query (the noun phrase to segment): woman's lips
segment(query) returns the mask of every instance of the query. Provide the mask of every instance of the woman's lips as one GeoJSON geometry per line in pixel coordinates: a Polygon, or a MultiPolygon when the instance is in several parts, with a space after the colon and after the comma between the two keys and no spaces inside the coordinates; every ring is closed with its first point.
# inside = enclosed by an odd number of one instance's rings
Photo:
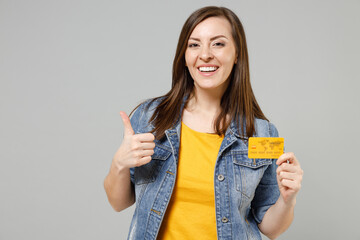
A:
{"type": "Polygon", "coordinates": [[[197,69],[199,73],[203,76],[208,77],[213,75],[218,71],[219,67],[198,67],[197,69]],[[208,70],[208,71],[199,71],[201,70],[199,69],[206,70],[204,69],[208,70]],[[213,71],[209,71],[210,70],[211,70],[213,71]],[[214,70],[212,69],[216,69],[214,70]]]}

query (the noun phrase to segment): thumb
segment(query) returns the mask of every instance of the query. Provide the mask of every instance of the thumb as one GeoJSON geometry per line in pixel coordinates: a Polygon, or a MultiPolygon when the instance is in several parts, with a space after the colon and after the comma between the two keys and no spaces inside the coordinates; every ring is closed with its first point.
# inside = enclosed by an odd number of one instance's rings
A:
{"type": "Polygon", "coordinates": [[[134,131],[131,125],[130,119],[129,118],[125,112],[121,111],[120,110],[120,115],[122,119],[124,126],[124,135],[134,135],[134,131]]]}

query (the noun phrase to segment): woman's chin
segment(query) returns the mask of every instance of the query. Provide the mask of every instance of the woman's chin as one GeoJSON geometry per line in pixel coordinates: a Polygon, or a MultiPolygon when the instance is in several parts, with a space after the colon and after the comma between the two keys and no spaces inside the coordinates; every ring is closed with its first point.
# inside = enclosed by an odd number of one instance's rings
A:
{"type": "Polygon", "coordinates": [[[212,91],[210,92],[216,91],[223,92],[224,88],[224,84],[214,84],[214,82],[202,82],[199,84],[200,83],[195,84],[195,88],[202,91],[212,91]]]}

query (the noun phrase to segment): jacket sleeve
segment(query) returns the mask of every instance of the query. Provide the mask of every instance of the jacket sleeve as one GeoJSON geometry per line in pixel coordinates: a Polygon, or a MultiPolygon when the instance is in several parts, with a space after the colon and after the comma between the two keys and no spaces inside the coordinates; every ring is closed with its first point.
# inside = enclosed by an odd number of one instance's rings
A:
{"type": "MultiPolygon", "coordinates": [[[[251,207],[254,218],[257,223],[261,223],[262,220],[266,212],[272,205],[276,203],[280,194],[277,182],[276,169],[277,169],[276,160],[278,159],[272,159],[272,164],[267,167],[261,180],[255,192],[254,200],[252,200],[251,207]]],[[[275,126],[271,122],[269,124],[270,137],[278,137],[278,132],[275,126]]]]}

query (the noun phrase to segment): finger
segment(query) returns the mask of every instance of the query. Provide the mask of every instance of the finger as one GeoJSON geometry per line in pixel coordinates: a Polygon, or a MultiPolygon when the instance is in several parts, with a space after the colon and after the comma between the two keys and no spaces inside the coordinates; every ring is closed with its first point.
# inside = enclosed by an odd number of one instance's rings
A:
{"type": "Polygon", "coordinates": [[[286,172],[300,173],[299,174],[303,171],[302,170],[299,166],[294,166],[293,164],[283,163],[279,166],[278,167],[276,171],[278,174],[283,171],[286,172]]]}
{"type": "Polygon", "coordinates": [[[293,190],[297,192],[298,191],[300,190],[301,186],[301,184],[299,182],[290,180],[288,179],[284,179],[280,181],[280,182],[284,188],[285,187],[286,187],[293,190]]]}
{"type": "Polygon", "coordinates": [[[289,161],[289,163],[291,163],[295,165],[299,165],[299,164],[294,154],[295,153],[290,152],[289,152],[282,154],[278,159],[276,162],[277,165],[280,165],[285,162],[289,161]]]}
{"type": "Polygon", "coordinates": [[[120,110],[120,115],[122,119],[124,126],[124,133],[125,137],[127,135],[134,135],[134,131],[131,125],[130,119],[129,118],[125,112],[121,111],[120,110]]]}
{"type": "Polygon", "coordinates": [[[144,157],[143,157],[137,160],[135,164],[136,167],[138,167],[146,164],[150,162],[152,158],[150,157],[152,156],[146,156],[144,157]]]}
{"type": "Polygon", "coordinates": [[[293,181],[298,179],[299,177],[299,175],[295,173],[289,172],[285,172],[283,171],[278,174],[279,176],[279,178],[280,180],[285,179],[291,180],[293,181]]]}
{"type": "Polygon", "coordinates": [[[148,150],[153,150],[155,147],[155,143],[153,142],[142,142],[140,145],[141,149],[148,150]]]}
{"type": "Polygon", "coordinates": [[[141,142],[150,142],[154,141],[155,137],[152,133],[144,133],[140,134],[136,134],[136,139],[141,142]]]}
{"type": "Polygon", "coordinates": [[[136,161],[144,157],[151,156],[154,154],[154,150],[135,150],[137,151],[132,151],[131,156],[131,158],[135,159],[135,161],[136,161]]]}
{"type": "Polygon", "coordinates": [[[154,150],[142,150],[139,155],[142,157],[152,156],[154,154],[154,150]]]}

